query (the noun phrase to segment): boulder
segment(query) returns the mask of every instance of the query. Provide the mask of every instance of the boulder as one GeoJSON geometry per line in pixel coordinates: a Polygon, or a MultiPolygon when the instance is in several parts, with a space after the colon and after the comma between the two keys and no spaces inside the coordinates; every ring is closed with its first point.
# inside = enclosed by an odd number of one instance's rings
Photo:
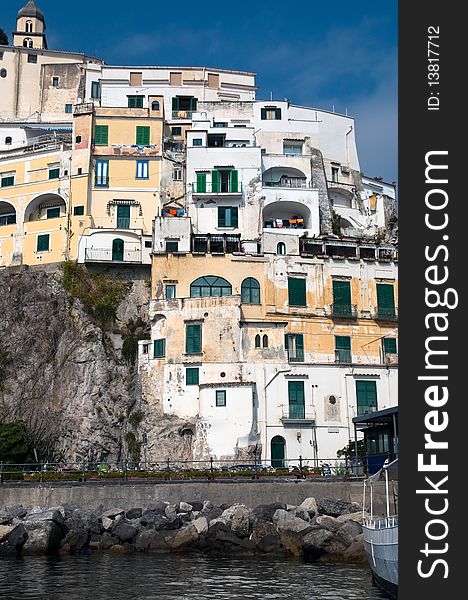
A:
{"type": "MultiPolygon", "coordinates": [[[[71,514],[67,511],[68,517],[65,519],[64,524],[67,530],[83,529],[88,531],[92,534],[100,535],[101,529],[101,523],[97,514],[89,510],[75,509],[71,514]]],[[[107,521],[113,522],[109,518],[107,521]]]]}
{"type": "Polygon", "coordinates": [[[318,512],[323,515],[326,515],[334,517],[338,517],[344,514],[348,514],[350,513],[357,512],[360,508],[358,504],[346,501],[326,498],[324,499],[320,499],[317,504],[318,508],[318,512]]]}
{"type": "Polygon", "coordinates": [[[165,514],[165,510],[168,505],[169,507],[169,503],[160,500],[156,500],[148,505],[146,509],[147,511],[151,511],[161,515],[165,514]]]}
{"type": "Polygon", "coordinates": [[[137,519],[138,519],[142,516],[143,510],[142,508],[132,508],[128,510],[127,510],[125,514],[125,517],[130,520],[137,519]]]}
{"type": "Polygon", "coordinates": [[[140,518],[140,522],[142,525],[153,526],[156,520],[161,517],[161,513],[157,512],[159,511],[153,510],[148,509],[144,511],[143,512],[140,518]]]}
{"type": "Polygon", "coordinates": [[[215,539],[218,541],[229,544],[240,549],[252,551],[255,549],[255,543],[248,539],[242,538],[236,535],[234,532],[219,529],[216,533],[215,539]]]}
{"type": "Polygon", "coordinates": [[[111,554],[118,555],[123,555],[125,552],[123,545],[117,544],[110,546],[108,550],[111,554]]]}
{"type": "Polygon", "coordinates": [[[305,521],[308,522],[310,521],[310,516],[308,512],[305,508],[298,506],[293,512],[293,513],[296,517],[300,518],[305,521]]]}
{"type": "Polygon", "coordinates": [[[152,526],[155,530],[159,531],[166,530],[173,530],[178,529],[181,525],[181,520],[176,514],[176,518],[170,519],[161,515],[156,515],[152,526]]]}
{"type": "Polygon", "coordinates": [[[37,523],[49,521],[53,521],[58,525],[62,525],[64,521],[64,516],[65,512],[63,507],[54,507],[46,509],[35,507],[28,513],[26,519],[28,523],[37,523]]]}
{"type": "Polygon", "coordinates": [[[105,516],[106,517],[110,519],[115,519],[117,516],[122,515],[125,513],[124,509],[118,508],[112,508],[105,511],[101,514],[101,518],[102,520],[105,516]]]}
{"type": "Polygon", "coordinates": [[[321,528],[326,529],[334,533],[335,533],[344,525],[333,517],[325,515],[321,515],[316,518],[315,523],[321,528]]]}
{"type": "Polygon", "coordinates": [[[340,515],[337,519],[338,521],[343,522],[350,520],[354,521],[362,525],[363,520],[363,516],[362,511],[351,513],[340,515]]]}
{"type": "Polygon", "coordinates": [[[250,539],[262,552],[272,552],[278,550],[280,547],[280,538],[272,522],[260,520],[256,522],[253,533],[251,534],[250,539]]]}
{"type": "Polygon", "coordinates": [[[125,520],[121,520],[113,527],[112,531],[113,535],[118,537],[121,542],[127,542],[131,541],[135,537],[137,533],[137,529],[132,525],[125,520]]]}
{"type": "Polygon", "coordinates": [[[299,507],[304,509],[308,512],[310,517],[314,517],[317,514],[318,510],[316,499],[313,497],[309,497],[304,500],[299,506],[299,507]]]}
{"type": "Polygon", "coordinates": [[[342,524],[336,535],[336,536],[346,547],[350,546],[356,537],[362,533],[362,526],[358,523],[354,521],[350,520],[342,524]]]}
{"type": "Polygon", "coordinates": [[[204,516],[208,521],[209,522],[220,517],[224,511],[220,508],[215,508],[217,507],[206,510],[205,509],[202,511],[200,516],[204,516]]]}
{"type": "Polygon", "coordinates": [[[104,516],[102,517],[101,518],[102,526],[105,531],[109,531],[113,526],[114,524],[114,520],[105,516],[104,516]]]}
{"type": "Polygon", "coordinates": [[[305,535],[302,540],[302,549],[307,559],[312,560],[316,560],[326,553],[328,545],[334,538],[333,532],[323,529],[315,530],[305,535]]]}
{"type": "Polygon", "coordinates": [[[255,518],[263,520],[272,521],[274,513],[279,509],[286,510],[286,504],[277,502],[276,503],[266,504],[260,505],[254,508],[252,512],[255,518]]]}
{"type": "Polygon", "coordinates": [[[277,533],[273,533],[267,535],[260,540],[257,545],[260,550],[265,553],[269,553],[278,552],[281,547],[281,542],[280,537],[277,533]]]}
{"type": "Polygon", "coordinates": [[[170,549],[166,542],[164,536],[156,531],[152,530],[145,530],[138,534],[135,540],[135,547],[136,551],[143,552],[143,551],[150,552],[166,552],[170,549]]]}
{"type": "Polygon", "coordinates": [[[24,522],[24,526],[28,535],[28,537],[22,548],[23,554],[47,554],[55,552],[59,548],[60,542],[63,537],[63,533],[61,529],[55,521],[42,519],[36,520],[30,520],[28,515],[28,520],[24,522]]]}
{"type": "Polygon", "coordinates": [[[6,507],[0,511],[0,525],[5,524],[5,525],[10,524],[13,519],[21,519],[25,517],[28,511],[21,505],[16,505],[12,507],[6,507]]]}
{"type": "Polygon", "coordinates": [[[221,518],[229,522],[232,531],[236,536],[243,537],[248,536],[251,530],[251,511],[244,505],[234,505],[222,512],[221,518]]]}
{"type": "Polygon", "coordinates": [[[190,524],[183,527],[174,534],[166,536],[165,540],[169,547],[173,551],[179,551],[184,549],[192,543],[198,539],[198,533],[197,529],[192,525],[194,524],[190,524]]]}
{"type": "Polygon", "coordinates": [[[311,524],[307,522],[291,513],[283,509],[278,509],[273,516],[273,521],[279,533],[280,532],[288,532],[299,533],[303,535],[310,531],[311,531],[311,524]]]}
{"type": "Polygon", "coordinates": [[[82,529],[78,529],[73,531],[69,531],[61,543],[61,547],[67,546],[68,552],[72,554],[80,553],[87,547],[89,539],[89,531],[82,529]]]}
{"type": "Polygon", "coordinates": [[[192,511],[202,511],[204,507],[204,503],[203,503],[199,501],[191,501],[187,504],[190,504],[192,507],[192,511]]]}
{"type": "Polygon", "coordinates": [[[12,531],[16,528],[12,525],[0,525],[0,544],[7,540],[12,531]]]}
{"type": "Polygon", "coordinates": [[[100,546],[100,548],[106,550],[119,543],[119,539],[115,536],[108,532],[104,532],[101,537],[100,546]]]}
{"type": "Polygon", "coordinates": [[[23,524],[19,524],[11,531],[8,537],[8,544],[14,548],[18,551],[22,548],[28,537],[28,534],[23,524]]]}
{"type": "Polygon", "coordinates": [[[280,532],[280,540],[283,547],[290,553],[294,556],[299,557],[303,555],[303,545],[302,541],[303,537],[300,533],[285,530],[280,532]]]}
{"type": "Polygon", "coordinates": [[[188,513],[192,511],[194,506],[186,502],[181,501],[179,504],[179,511],[183,513],[188,513]]]}
{"type": "Polygon", "coordinates": [[[177,516],[178,512],[176,507],[172,505],[170,505],[166,507],[164,513],[167,518],[172,520],[173,518],[174,520],[177,516]]]}
{"type": "Polygon", "coordinates": [[[214,506],[212,502],[208,500],[203,502],[203,506],[201,510],[208,511],[214,508],[214,506]]]}
{"type": "Polygon", "coordinates": [[[208,532],[208,522],[206,518],[202,516],[193,521],[192,520],[192,524],[196,529],[199,535],[200,535],[204,534],[208,532]]]}
{"type": "Polygon", "coordinates": [[[359,564],[364,564],[368,562],[368,558],[364,548],[363,535],[359,534],[355,539],[346,549],[343,554],[343,559],[345,562],[359,564]]]}

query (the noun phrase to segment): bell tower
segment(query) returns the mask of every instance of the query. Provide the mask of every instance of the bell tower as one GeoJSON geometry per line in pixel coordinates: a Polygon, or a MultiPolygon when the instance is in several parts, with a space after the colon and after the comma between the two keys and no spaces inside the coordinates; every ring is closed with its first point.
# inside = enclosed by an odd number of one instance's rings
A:
{"type": "Polygon", "coordinates": [[[47,43],[45,33],[46,27],[44,15],[37,6],[34,0],[28,0],[27,4],[19,10],[17,15],[16,30],[13,34],[13,45],[29,48],[43,49],[47,49],[47,43]]]}

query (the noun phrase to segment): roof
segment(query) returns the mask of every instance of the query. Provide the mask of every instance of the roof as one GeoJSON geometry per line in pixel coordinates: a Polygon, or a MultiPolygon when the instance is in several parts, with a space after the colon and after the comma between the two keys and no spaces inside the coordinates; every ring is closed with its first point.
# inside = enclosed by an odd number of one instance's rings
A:
{"type": "Polygon", "coordinates": [[[45,18],[43,13],[36,5],[34,0],[29,0],[25,6],[18,11],[17,18],[24,17],[33,17],[45,22],[45,18]]]}
{"type": "Polygon", "coordinates": [[[392,422],[393,416],[398,414],[398,406],[397,406],[379,411],[374,412],[361,416],[353,418],[353,424],[379,424],[383,423],[392,422]]]}

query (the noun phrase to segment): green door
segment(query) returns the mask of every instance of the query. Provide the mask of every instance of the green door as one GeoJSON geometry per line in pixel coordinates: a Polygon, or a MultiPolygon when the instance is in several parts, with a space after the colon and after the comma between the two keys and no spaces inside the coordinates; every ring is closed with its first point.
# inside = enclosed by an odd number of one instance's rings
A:
{"type": "Polygon", "coordinates": [[[289,419],[305,419],[305,409],[304,386],[304,381],[289,381],[288,384],[289,408],[289,419]]]}
{"type": "Polygon", "coordinates": [[[395,316],[394,289],[393,284],[377,284],[377,296],[378,314],[379,318],[386,319],[393,319],[395,316]]]}
{"type": "Polygon", "coordinates": [[[112,249],[112,260],[117,261],[123,261],[124,257],[124,241],[121,239],[115,239],[113,240],[112,249]]]}
{"type": "Polygon", "coordinates": [[[285,451],[285,440],[280,436],[275,436],[271,441],[271,466],[275,468],[280,468],[284,467],[285,451]]]}
{"type": "Polygon", "coordinates": [[[352,311],[351,306],[351,294],[350,283],[347,281],[333,280],[333,310],[334,314],[338,315],[347,316],[351,316],[352,311]]]}
{"type": "Polygon", "coordinates": [[[130,229],[130,206],[117,206],[117,228],[124,229],[130,229]]]}

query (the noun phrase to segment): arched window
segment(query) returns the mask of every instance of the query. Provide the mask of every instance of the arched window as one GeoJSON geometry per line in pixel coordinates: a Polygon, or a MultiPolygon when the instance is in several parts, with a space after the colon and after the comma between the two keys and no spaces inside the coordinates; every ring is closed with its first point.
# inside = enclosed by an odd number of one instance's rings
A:
{"type": "Polygon", "coordinates": [[[232,295],[232,287],[230,283],[221,277],[213,276],[205,276],[193,281],[190,287],[190,296],[193,297],[225,296],[232,295]]]}
{"type": "Polygon", "coordinates": [[[255,348],[260,348],[261,346],[261,338],[259,334],[258,333],[255,337],[255,348]]]}
{"type": "Polygon", "coordinates": [[[286,247],[285,243],[281,242],[280,241],[277,245],[277,255],[286,255],[286,247]]]}
{"type": "Polygon", "coordinates": [[[11,136],[7,136],[5,139],[5,145],[11,145],[12,143],[12,138],[11,136]]]}
{"type": "Polygon", "coordinates": [[[151,106],[151,110],[154,111],[159,111],[160,109],[160,102],[158,101],[153,101],[151,106]]]}
{"type": "Polygon", "coordinates": [[[263,348],[268,348],[268,335],[264,334],[263,337],[263,348]]]}
{"type": "Polygon", "coordinates": [[[242,282],[241,291],[241,299],[242,303],[253,304],[260,304],[260,286],[257,280],[253,278],[247,278],[242,282]]]}
{"type": "Polygon", "coordinates": [[[32,33],[33,31],[33,22],[29,20],[27,21],[26,22],[26,32],[28,33],[32,33]]]}
{"type": "Polygon", "coordinates": [[[33,48],[33,40],[30,38],[25,38],[23,42],[23,46],[27,48],[33,48]]]}

